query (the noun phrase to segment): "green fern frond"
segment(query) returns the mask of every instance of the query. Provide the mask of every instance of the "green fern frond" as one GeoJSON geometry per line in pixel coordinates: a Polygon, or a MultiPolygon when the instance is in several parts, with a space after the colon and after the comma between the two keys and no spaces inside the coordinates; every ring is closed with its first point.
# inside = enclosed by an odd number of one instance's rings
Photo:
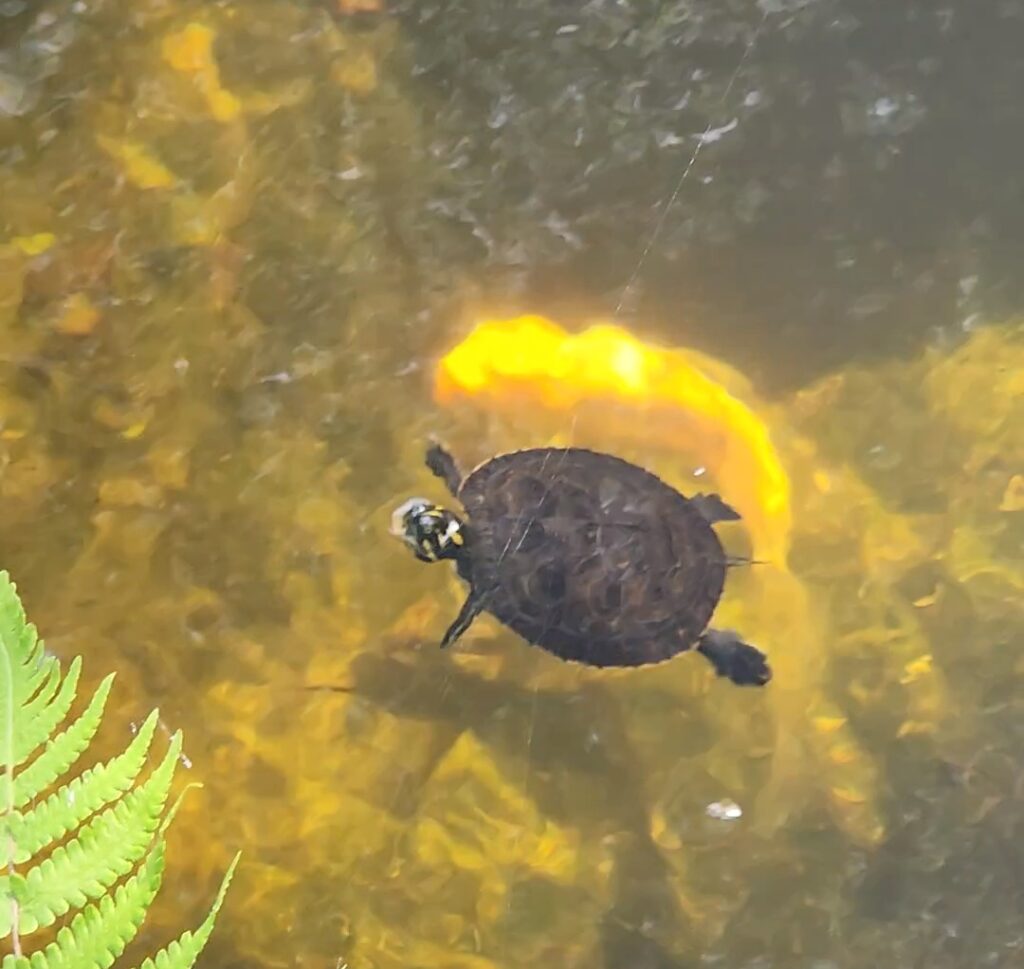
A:
{"type": "Polygon", "coordinates": [[[56,658],[46,656],[43,644],[38,637],[35,627],[28,622],[14,585],[4,571],[0,589],[0,639],[3,643],[8,662],[16,667],[11,676],[11,695],[16,704],[23,704],[39,690],[41,684],[58,664],[56,658]]]}
{"type": "Polygon", "coordinates": [[[208,941],[240,857],[240,853],[235,855],[223,879],[216,898],[204,922],[194,932],[188,931],[159,952],[155,957],[147,958],[138,969],[187,969],[192,966],[208,941]]]}
{"type": "MultiPolygon", "coordinates": [[[[52,855],[25,875],[20,898],[20,932],[27,934],[49,925],[71,908],[83,906],[88,899],[100,897],[144,855],[156,831],[169,793],[171,781],[181,745],[181,735],[176,734],[163,761],[146,783],[91,820],[72,841],[57,848],[52,855]]],[[[0,938],[11,932],[10,914],[0,909],[0,938]]],[[[0,877],[0,896],[4,887],[4,877],[0,877]]]]}
{"type": "MultiPolygon", "coordinates": [[[[54,657],[47,657],[43,668],[45,672],[45,682],[34,694],[30,702],[25,702],[24,711],[26,717],[35,717],[41,709],[45,708],[53,698],[56,693],[61,681],[60,669],[59,664],[54,657]]],[[[44,733],[44,739],[48,735],[44,733]]]]}
{"type": "MultiPolygon", "coordinates": [[[[180,804],[166,810],[175,768],[181,753],[181,733],[175,733],[161,762],[141,785],[137,781],[146,761],[158,721],[154,710],[123,753],[54,788],[88,747],[99,726],[112,682],[112,675],[102,682],[82,714],[60,733],[56,733],[74,703],[81,667],[80,657],[74,659],[63,677],[58,659],[47,654],[34,628],[28,623],[15,588],[6,572],[0,572],[0,872],[0,937],[11,938],[14,952],[3,959],[1,969],[108,969],[137,932],[160,886],[164,864],[163,832],[180,804]],[[73,910],[79,910],[46,948],[30,954],[22,953],[23,938],[73,910]],[[44,852],[50,853],[35,865],[27,864],[44,852]]],[[[195,932],[187,932],[144,965],[161,969],[189,969],[207,941],[238,858],[230,866],[209,916],[195,932]]]]}
{"type": "MultiPolygon", "coordinates": [[[[47,688],[54,677],[50,676],[47,685],[29,702],[22,708],[19,720],[19,730],[15,733],[12,744],[13,762],[16,767],[29,758],[52,734],[59,724],[64,721],[75,697],[81,668],[81,657],[76,657],[54,697],[46,695],[51,691],[47,688]]],[[[55,668],[56,678],[59,682],[59,668],[55,668]]]]}
{"type": "MultiPolygon", "coordinates": [[[[9,836],[8,843],[18,846],[13,862],[20,864],[61,838],[100,808],[116,800],[133,785],[144,764],[158,719],[157,711],[152,711],[127,749],[120,755],[103,764],[89,770],[56,791],[34,809],[20,814],[15,812],[5,826],[9,836]]],[[[5,867],[8,861],[6,856],[7,846],[0,841],[0,860],[5,867]]]]}
{"type": "Polygon", "coordinates": [[[100,725],[105,706],[115,675],[110,673],[100,684],[85,710],[68,728],[48,741],[44,750],[14,778],[12,807],[19,808],[36,798],[68,770],[87,749],[100,725]]]}
{"type": "Polygon", "coordinates": [[[78,913],[69,926],[61,929],[55,941],[29,958],[9,956],[4,959],[0,969],[76,969],[87,966],[108,969],[136,935],[146,913],[161,885],[164,867],[165,844],[159,839],[137,873],[116,889],[113,895],[107,895],[78,913]]]}

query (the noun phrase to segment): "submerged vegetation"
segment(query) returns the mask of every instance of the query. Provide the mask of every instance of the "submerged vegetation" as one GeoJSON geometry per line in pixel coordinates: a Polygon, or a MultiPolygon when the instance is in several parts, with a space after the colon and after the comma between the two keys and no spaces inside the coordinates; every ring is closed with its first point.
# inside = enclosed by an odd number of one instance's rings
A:
{"type": "Polygon", "coordinates": [[[211,964],[366,969],[513,969],[530,966],[678,969],[696,964],[831,969],[889,962],[943,969],[999,964],[1020,951],[1016,889],[1024,677],[1020,658],[1024,341],[1013,314],[1016,272],[1003,279],[1004,222],[1019,179],[1017,155],[974,130],[967,155],[955,153],[979,89],[992,110],[1017,111],[1021,58],[982,57],[976,44],[1013,39],[1013,4],[848,4],[839,0],[706,3],[374,2],[127,0],[4,0],[0,23],[0,545],[55,653],[120,670],[112,721],[144,723],[152,705],[186,728],[203,786],[180,804],[164,892],[180,904],[155,907],[142,931],[171,937],[182,909],[207,907],[238,843],[247,849],[207,957],[211,964]],[[717,487],[745,516],[725,537],[730,550],[768,561],[734,576],[721,614],[770,652],[777,676],[764,696],[732,693],[691,662],[611,676],[562,665],[483,621],[450,655],[434,648],[463,591],[423,572],[385,538],[390,509],[411,492],[440,496],[421,462],[426,434],[441,433],[468,464],[512,447],[572,441],[632,457],[687,492],[717,487]],[[664,198],[709,122],[712,133],[615,328],[589,327],[616,307],[664,198]],[[767,11],[769,15],[731,90],[727,82],[767,11]],[[309,683],[346,683],[348,692],[307,692],[309,683]],[[544,313],[519,332],[507,318],[544,313]]]}
{"type": "MultiPolygon", "coordinates": [[[[47,653],[32,624],[28,623],[13,584],[6,572],[0,572],[0,760],[4,769],[0,841],[5,874],[0,877],[0,938],[11,939],[13,954],[2,961],[5,969],[70,967],[88,969],[110,966],[133,940],[162,883],[166,852],[164,832],[176,811],[164,812],[182,747],[181,732],[174,734],[163,758],[144,783],[138,783],[158,721],[156,710],[148,716],[123,754],[64,781],[67,774],[87,750],[99,726],[114,677],[104,679],[82,713],[59,732],[75,700],[82,662],[77,656],[64,676],[57,658],[47,653]],[[71,912],[77,913],[33,952],[29,940],[71,912]]],[[[143,969],[190,969],[208,940],[238,858],[229,867],[210,913],[195,932],[188,931],[143,963],[143,969]]]]}

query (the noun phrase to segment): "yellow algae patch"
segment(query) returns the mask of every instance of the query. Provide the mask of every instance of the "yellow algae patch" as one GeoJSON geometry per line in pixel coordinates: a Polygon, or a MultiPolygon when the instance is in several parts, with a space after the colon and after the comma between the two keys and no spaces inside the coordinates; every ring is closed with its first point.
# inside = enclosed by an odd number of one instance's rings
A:
{"type": "Polygon", "coordinates": [[[963,465],[966,470],[978,469],[995,460],[1009,464],[1015,472],[1024,456],[1024,322],[980,328],[951,355],[933,360],[923,382],[930,406],[954,428],[964,434],[968,451],[963,465]]]}
{"type": "Polygon", "coordinates": [[[811,719],[815,728],[819,733],[824,735],[836,733],[844,728],[848,722],[846,717],[838,716],[818,716],[811,719]]]}
{"type": "Polygon", "coordinates": [[[425,636],[427,632],[440,622],[439,618],[442,612],[442,606],[436,595],[431,593],[423,596],[404,609],[388,629],[388,634],[398,639],[412,639],[425,636]]]}
{"type": "Polygon", "coordinates": [[[162,53],[165,60],[172,68],[191,77],[197,89],[206,101],[213,117],[220,121],[231,121],[239,115],[241,107],[240,100],[221,86],[219,72],[213,53],[215,33],[210,27],[193,21],[180,31],[165,36],[162,43],[162,53]]]}
{"type": "Polygon", "coordinates": [[[208,201],[200,196],[189,193],[175,197],[172,201],[169,211],[171,235],[175,242],[181,245],[204,248],[213,246],[223,238],[223,228],[220,221],[212,211],[208,201]]]}
{"type": "MultiPolygon", "coordinates": [[[[900,574],[916,563],[927,559],[931,550],[927,541],[921,536],[917,522],[907,516],[890,513],[881,505],[873,494],[864,494],[862,505],[860,552],[865,575],[887,577],[900,574]]],[[[850,512],[852,516],[855,512],[852,506],[850,512]]]]}
{"type": "Polygon", "coordinates": [[[944,556],[949,568],[960,583],[965,584],[982,577],[992,578],[1012,589],[1024,590],[1024,572],[1013,565],[1002,560],[995,554],[991,539],[974,528],[963,524],[954,529],[944,556]]]}
{"type": "MultiPolygon", "coordinates": [[[[678,350],[648,346],[621,327],[599,323],[573,336],[546,318],[530,315],[507,320],[485,320],[439,362],[434,392],[441,403],[468,395],[488,407],[514,411],[532,403],[548,410],[572,413],[586,403],[622,405],[635,434],[659,437],[661,443],[695,451],[713,472],[726,497],[747,521],[755,540],[755,554],[782,565],[787,557],[791,519],[789,480],[764,422],[708,370],[713,369],[707,357],[678,350]]],[[[728,369],[716,362],[715,369],[728,369]]]]}
{"type": "Polygon", "coordinates": [[[452,747],[433,773],[426,790],[414,840],[418,856],[432,866],[441,863],[472,871],[484,872],[516,865],[561,883],[571,883],[577,875],[577,836],[542,817],[534,804],[522,791],[507,780],[485,747],[471,733],[464,733],[452,747]]]}
{"type": "MultiPolygon", "coordinates": [[[[299,714],[298,733],[313,738],[345,737],[345,743],[310,743],[291,757],[292,767],[315,781],[325,782],[325,795],[329,805],[340,796],[355,797],[390,818],[408,815],[415,794],[428,776],[449,735],[444,729],[398,716],[380,707],[369,707],[361,700],[345,693],[319,693],[299,714]]],[[[315,671],[310,674],[318,682],[336,682],[350,677],[325,670],[325,676],[315,671]]]]}
{"type": "Polygon", "coordinates": [[[100,484],[98,496],[102,505],[110,506],[157,508],[163,503],[163,493],[159,486],[131,477],[118,477],[105,480],[100,484]]]}
{"type": "Polygon", "coordinates": [[[58,331],[72,336],[86,336],[92,333],[100,319],[100,312],[87,295],[79,293],[68,297],[64,302],[56,318],[55,326],[58,331]]]}
{"type": "Polygon", "coordinates": [[[879,845],[885,838],[885,828],[877,813],[875,805],[877,781],[872,765],[861,756],[855,759],[843,759],[841,754],[834,762],[835,766],[841,769],[843,774],[850,777],[850,782],[834,784],[829,788],[829,806],[834,817],[842,829],[855,836],[858,843],[869,847],[879,845]],[[862,769],[862,776],[858,777],[855,767],[859,764],[862,769]]]}
{"type": "Polygon", "coordinates": [[[378,82],[378,76],[376,62],[372,54],[367,50],[338,59],[332,66],[331,71],[332,80],[341,87],[357,95],[367,95],[376,89],[378,82]]]}
{"type": "MultiPolygon", "coordinates": [[[[38,450],[14,456],[6,455],[4,472],[0,479],[0,493],[10,514],[14,515],[36,508],[46,498],[48,489],[61,479],[63,469],[46,451],[38,450]]],[[[5,441],[16,440],[5,433],[1,436],[5,441]]]]}
{"type": "Polygon", "coordinates": [[[55,234],[47,232],[42,232],[27,236],[18,236],[11,239],[11,244],[28,256],[32,257],[43,253],[52,248],[56,241],[55,234]]]}
{"type": "Polygon", "coordinates": [[[921,678],[929,675],[933,672],[934,662],[932,655],[928,654],[924,654],[912,660],[905,665],[903,675],[900,680],[904,685],[912,683],[921,678]]]}
{"type": "Polygon", "coordinates": [[[1024,510],[1024,475],[1017,474],[1011,478],[1006,488],[999,506],[999,510],[1008,512],[1024,510]]]}
{"type": "Polygon", "coordinates": [[[858,805],[862,805],[866,799],[864,793],[853,788],[834,787],[830,790],[835,799],[848,804],[858,805]]]}
{"type": "Polygon", "coordinates": [[[243,150],[239,156],[235,176],[207,197],[193,192],[180,192],[170,201],[169,212],[170,233],[176,244],[217,249],[212,258],[211,273],[218,277],[212,284],[224,293],[224,287],[234,285],[228,277],[232,272],[237,273],[237,265],[232,271],[231,262],[241,259],[237,253],[233,256],[227,255],[231,244],[225,241],[225,234],[247,216],[252,200],[252,168],[250,156],[243,150]]]}
{"type": "MultiPolygon", "coordinates": [[[[545,317],[529,315],[506,320],[486,319],[439,361],[434,382],[434,397],[442,404],[470,401],[486,412],[510,417],[552,414],[579,436],[646,445],[695,457],[708,469],[726,501],[736,507],[750,531],[755,557],[768,563],[745,575],[747,589],[739,627],[768,652],[776,675],[769,690],[774,740],[770,781],[756,797],[755,824],[765,832],[776,831],[806,797],[808,786],[825,795],[841,828],[861,843],[876,844],[883,832],[875,803],[876,775],[845,719],[821,700],[823,670],[834,635],[830,623],[803,582],[786,568],[792,528],[792,482],[747,379],[724,363],[695,352],[646,344],[621,327],[598,323],[573,336],[545,317]],[[858,798],[836,797],[831,790],[858,792],[858,798]]],[[[818,467],[814,445],[784,433],[788,453],[805,492],[809,484],[823,494],[835,488],[835,475],[818,467]]]]}
{"type": "Polygon", "coordinates": [[[124,177],[132,184],[139,188],[146,189],[174,187],[178,181],[177,177],[144,146],[134,141],[118,139],[99,134],[95,137],[101,148],[112,158],[119,163],[124,177]]]}
{"type": "Polygon", "coordinates": [[[184,488],[188,483],[190,468],[190,451],[177,442],[164,438],[154,443],[147,452],[146,459],[154,479],[161,487],[178,490],[184,488]]]}
{"type": "Polygon", "coordinates": [[[336,0],[337,6],[340,13],[349,15],[364,12],[376,12],[382,10],[382,0],[336,0]]]}
{"type": "Polygon", "coordinates": [[[300,78],[272,92],[248,92],[239,94],[239,99],[245,114],[263,116],[268,115],[282,108],[294,107],[309,99],[313,91],[313,82],[307,78],[300,78]]]}
{"type": "Polygon", "coordinates": [[[470,900],[472,920],[484,933],[499,931],[516,885],[524,879],[543,879],[564,888],[582,889],[598,909],[604,905],[608,880],[600,875],[608,853],[602,846],[593,854],[581,852],[581,835],[546,818],[520,785],[510,778],[491,751],[467,731],[451,746],[425,785],[410,841],[416,869],[407,878],[427,891],[461,883],[459,895],[470,900]]]}
{"type": "Polygon", "coordinates": [[[948,412],[957,414],[979,432],[999,427],[998,417],[994,420],[996,410],[1001,415],[1021,406],[1024,395],[1024,324],[1018,323],[998,327],[992,326],[976,330],[967,342],[950,356],[934,364],[926,377],[926,387],[933,400],[948,412]]]}
{"type": "Polygon", "coordinates": [[[24,281],[26,270],[26,260],[24,254],[13,245],[0,245],[0,327],[4,327],[16,318],[24,296],[24,281]]]}
{"type": "MultiPolygon", "coordinates": [[[[370,914],[360,914],[358,921],[358,931],[354,936],[349,961],[338,960],[337,966],[341,969],[365,966],[374,969],[473,969],[500,969],[501,964],[474,952],[465,951],[449,938],[453,934],[450,917],[435,916],[433,927],[437,933],[449,936],[444,945],[419,936],[411,932],[406,920],[385,920],[370,914]]],[[[471,936],[469,945],[475,944],[471,936]]]]}
{"type": "Polygon", "coordinates": [[[849,743],[841,743],[829,748],[828,754],[831,761],[838,766],[844,766],[848,764],[853,763],[862,755],[860,751],[849,743]]]}
{"type": "Polygon", "coordinates": [[[154,411],[152,403],[135,404],[131,402],[121,403],[108,396],[100,396],[92,403],[91,416],[100,425],[130,437],[138,435],[130,433],[131,429],[141,424],[144,428],[151,419],[154,411]]]}
{"type": "MultiPolygon", "coordinates": [[[[935,662],[918,615],[919,606],[899,600],[885,593],[882,587],[870,583],[863,586],[857,627],[843,637],[841,646],[845,649],[867,647],[886,655],[885,683],[890,684],[898,683],[904,692],[907,706],[907,720],[898,735],[934,733],[951,712],[951,700],[943,672],[935,662]]],[[[845,687],[847,694],[861,705],[876,703],[881,688],[879,684],[868,685],[854,677],[845,687]]]]}

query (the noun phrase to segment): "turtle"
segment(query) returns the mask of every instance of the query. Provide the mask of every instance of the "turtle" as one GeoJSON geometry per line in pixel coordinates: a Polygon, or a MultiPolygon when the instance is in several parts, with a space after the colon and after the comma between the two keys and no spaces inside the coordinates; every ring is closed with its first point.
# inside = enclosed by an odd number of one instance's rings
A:
{"type": "Polygon", "coordinates": [[[410,498],[393,511],[390,530],[424,563],[452,560],[459,576],[470,586],[467,598],[441,641],[442,649],[453,645],[481,612],[487,611],[529,643],[563,659],[597,667],[634,667],[661,662],[693,648],[710,661],[718,674],[740,685],[764,685],[772,678],[766,655],[731,631],[707,626],[721,596],[730,560],[712,525],[741,517],[715,493],[684,496],[648,470],[613,455],[578,447],[539,447],[495,455],[463,477],[453,456],[439,441],[430,442],[425,463],[464,507],[464,517],[423,497],[410,498]]]}

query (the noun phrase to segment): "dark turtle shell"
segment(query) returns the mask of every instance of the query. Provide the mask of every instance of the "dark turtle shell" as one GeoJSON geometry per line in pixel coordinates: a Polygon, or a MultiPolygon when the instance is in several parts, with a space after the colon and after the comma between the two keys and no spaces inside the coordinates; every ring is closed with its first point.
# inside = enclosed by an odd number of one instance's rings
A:
{"type": "Polygon", "coordinates": [[[578,448],[542,448],[509,453],[487,461],[464,479],[458,496],[467,511],[468,580],[486,597],[484,608],[528,641],[564,658],[598,666],[635,666],[661,661],[694,646],[705,629],[721,595],[728,563],[716,533],[695,504],[646,470],[612,456],[578,448]]]}

